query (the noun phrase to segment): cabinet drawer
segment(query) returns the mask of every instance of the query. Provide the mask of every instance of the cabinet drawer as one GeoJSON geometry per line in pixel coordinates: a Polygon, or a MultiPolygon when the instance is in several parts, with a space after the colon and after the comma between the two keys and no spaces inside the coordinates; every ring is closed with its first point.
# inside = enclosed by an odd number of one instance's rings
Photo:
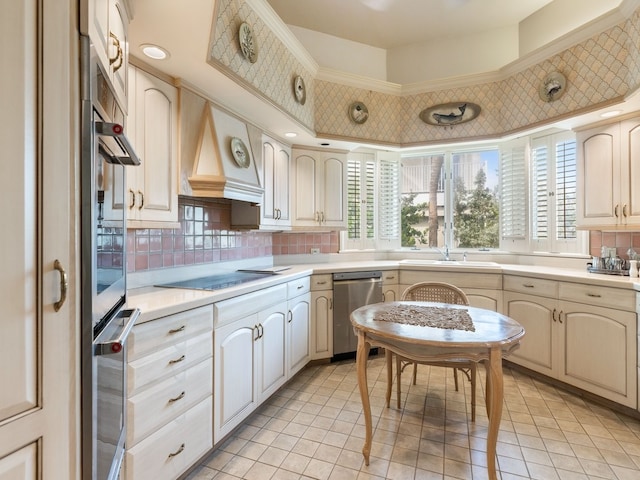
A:
{"type": "Polygon", "coordinates": [[[251,293],[239,296],[218,302],[214,304],[215,329],[239,319],[260,311],[274,304],[283,303],[287,302],[287,284],[283,284],[267,288],[251,293]]]}
{"type": "Polygon", "coordinates": [[[504,290],[506,290],[523,293],[553,298],[558,298],[558,282],[553,280],[540,279],[521,276],[508,275],[504,275],[504,290]]]}
{"type": "Polygon", "coordinates": [[[128,395],[133,397],[139,390],[155,381],[163,379],[170,375],[174,375],[203,360],[212,357],[213,351],[213,335],[208,331],[196,337],[190,338],[133,361],[129,361],[127,365],[127,381],[128,395]]]}
{"type": "Polygon", "coordinates": [[[565,300],[612,308],[620,310],[635,311],[635,292],[631,290],[624,290],[614,288],[573,283],[560,283],[560,299],[565,300]]]}
{"type": "Polygon", "coordinates": [[[212,448],[212,397],[210,396],[151,435],[141,442],[126,450],[126,480],[152,479],[157,480],[173,480],[177,478],[196,462],[203,455],[212,448]]]}
{"type": "Polygon", "coordinates": [[[208,358],[196,365],[164,380],[156,384],[127,400],[127,445],[133,446],[169,422],[212,394],[213,364],[212,358],[208,358]]]}
{"type": "Polygon", "coordinates": [[[383,285],[389,285],[398,284],[399,280],[399,272],[396,270],[391,270],[389,271],[382,271],[382,277],[383,285]]]}
{"type": "Polygon", "coordinates": [[[332,281],[332,274],[320,274],[318,275],[313,275],[310,280],[311,284],[311,291],[326,290],[330,290],[333,288],[332,281]]]}
{"type": "Polygon", "coordinates": [[[288,282],[287,287],[287,296],[289,299],[301,295],[310,291],[310,277],[306,277],[294,281],[288,282]]]}
{"type": "Polygon", "coordinates": [[[209,305],[179,313],[135,326],[128,338],[128,361],[134,360],[148,353],[182,341],[188,338],[203,332],[211,332],[213,328],[213,308],[209,305]]]}
{"type": "Polygon", "coordinates": [[[460,272],[425,270],[421,271],[415,270],[401,270],[399,284],[409,286],[419,282],[433,281],[434,282],[444,282],[452,284],[464,290],[464,288],[480,288],[498,290],[502,289],[502,273],[482,273],[460,272]]]}

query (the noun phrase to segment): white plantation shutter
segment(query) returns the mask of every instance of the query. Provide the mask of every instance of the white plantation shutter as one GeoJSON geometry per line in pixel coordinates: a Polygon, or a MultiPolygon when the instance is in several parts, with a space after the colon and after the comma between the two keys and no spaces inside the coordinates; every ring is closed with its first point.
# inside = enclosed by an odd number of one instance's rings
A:
{"type": "Polygon", "coordinates": [[[509,142],[500,148],[500,181],[501,213],[500,217],[501,231],[501,238],[505,240],[522,240],[526,238],[527,232],[527,179],[526,156],[526,145],[522,141],[518,144],[509,142]]]}
{"type": "Polygon", "coordinates": [[[394,240],[399,242],[400,238],[400,212],[401,208],[400,197],[400,163],[397,159],[391,160],[381,159],[379,163],[379,208],[378,206],[379,216],[378,223],[379,227],[378,238],[381,240],[394,240]]]}
{"type": "Polygon", "coordinates": [[[532,145],[531,156],[532,172],[531,176],[532,198],[532,239],[547,239],[549,231],[549,201],[551,192],[551,188],[548,171],[549,167],[549,150],[546,143],[538,145],[532,145]]]}
{"type": "Polygon", "coordinates": [[[576,221],[577,196],[576,198],[577,176],[576,140],[559,141],[555,146],[556,156],[556,238],[567,240],[577,238],[576,221]]]}
{"type": "Polygon", "coordinates": [[[347,162],[347,193],[348,215],[348,225],[347,236],[349,240],[361,239],[360,227],[361,223],[360,196],[361,192],[360,185],[360,173],[361,161],[349,159],[347,162]]]}

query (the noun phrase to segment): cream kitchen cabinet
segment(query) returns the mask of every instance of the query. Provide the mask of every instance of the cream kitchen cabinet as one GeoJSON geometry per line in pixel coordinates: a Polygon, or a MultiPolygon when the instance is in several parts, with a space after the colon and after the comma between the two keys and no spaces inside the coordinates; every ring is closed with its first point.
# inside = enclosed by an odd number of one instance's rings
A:
{"type": "Polygon", "coordinates": [[[213,387],[213,307],[209,305],[188,310],[134,326],[128,341],[127,358],[127,432],[125,462],[125,479],[147,478],[168,479],[176,478],[213,447],[212,399],[213,387]]]}
{"type": "Polygon", "coordinates": [[[263,152],[263,175],[264,195],[261,207],[261,227],[270,227],[287,228],[291,226],[290,201],[291,148],[265,135],[262,142],[263,152]]]}
{"type": "Polygon", "coordinates": [[[141,165],[127,170],[128,209],[127,218],[129,227],[170,228],[178,226],[178,197],[177,193],[178,161],[178,137],[177,128],[178,102],[177,89],[172,85],[134,66],[130,66],[130,79],[129,113],[127,121],[127,134],[136,152],[142,161],[141,165]]]}
{"type": "Polygon", "coordinates": [[[122,110],[127,113],[128,71],[127,67],[129,50],[128,37],[128,28],[130,16],[127,6],[130,3],[126,0],[89,0],[80,2],[81,8],[85,9],[81,13],[81,30],[89,36],[94,47],[95,53],[108,81],[112,86],[122,110]]]}
{"type": "Polygon", "coordinates": [[[287,324],[287,283],[263,289],[257,292],[240,296],[214,304],[215,319],[214,344],[214,441],[217,442],[226,436],[262,402],[277,390],[288,379],[286,358],[287,324]]]}
{"type": "Polygon", "coordinates": [[[310,329],[311,322],[310,315],[311,298],[310,293],[310,277],[305,277],[287,284],[288,291],[287,332],[287,376],[290,378],[304,367],[310,361],[310,344],[311,346],[310,329]]]}
{"type": "Polygon", "coordinates": [[[0,79],[0,104],[4,113],[1,121],[0,140],[3,150],[3,173],[0,177],[0,211],[8,229],[3,241],[3,267],[0,300],[2,304],[0,366],[0,479],[64,480],[78,478],[80,466],[79,351],[80,323],[78,288],[79,208],[80,199],[77,184],[80,166],[77,139],[80,102],[74,83],[78,72],[76,11],[78,2],[45,0],[4,3],[0,22],[0,35],[5,73],[0,79]]]}
{"type": "Polygon", "coordinates": [[[402,293],[398,284],[399,280],[399,272],[396,270],[391,270],[382,272],[383,292],[383,302],[391,302],[396,301],[400,299],[402,293]]]}
{"type": "Polygon", "coordinates": [[[415,283],[429,281],[444,282],[452,284],[462,289],[468,297],[471,306],[487,309],[500,312],[502,308],[502,275],[501,271],[489,271],[481,270],[477,272],[466,271],[462,272],[445,271],[444,268],[439,270],[434,269],[414,270],[400,270],[399,291],[401,295],[404,290],[415,283]]]}
{"type": "Polygon", "coordinates": [[[629,228],[636,228],[640,226],[640,191],[636,188],[640,181],[640,118],[634,118],[577,132],[578,178],[577,199],[577,223],[579,227],[592,229],[629,228]]]}
{"type": "Polygon", "coordinates": [[[311,359],[324,359],[333,357],[333,287],[331,274],[320,274],[311,276],[311,359]]]}
{"type": "Polygon", "coordinates": [[[522,324],[527,332],[519,350],[515,351],[510,360],[521,365],[620,404],[637,409],[637,353],[636,349],[637,321],[635,310],[635,293],[610,287],[594,287],[587,285],[519,276],[505,275],[504,284],[505,313],[522,324]]]}
{"type": "Polygon", "coordinates": [[[292,207],[293,218],[292,225],[296,228],[345,229],[347,221],[347,164],[346,153],[335,151],[326,151],[304,150],[294,148],[292,152],[294,173],[293,178],[295,202],[292,207]]]}

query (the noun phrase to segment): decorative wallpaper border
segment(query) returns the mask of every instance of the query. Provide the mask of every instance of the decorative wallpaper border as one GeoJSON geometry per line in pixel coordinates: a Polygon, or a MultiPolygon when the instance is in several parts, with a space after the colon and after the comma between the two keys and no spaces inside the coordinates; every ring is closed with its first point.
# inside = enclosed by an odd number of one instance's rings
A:
{"type": "Polygon", "coordinates": [[[215,8],[214,17],[215,21],[212,29],[208,63],[284,112],[314,132],[314,79],[312,73],[292,55],[285,44],[275,35],[258,15],[246,2],[239,0],[217,0],[215,8]],[[250,63],[243,55],[239,46],[239,27],[244,22],[248,23],[252,28],[258,51],[256,63],[250,63]],[[306,101],[303,106],[297,102],[293,94],[293,80],[298,75],[303,77],[306,88],[306,101]]]}
{"type": "Polygon", "coordinates": [[[503,80],[404,96],[385,93],[313,78],[311,73],[295,57],[250,6],[244,0],[219,0],[216,5],[215,21],[212,30],[209,63],[270,102],[321,137],[399,146],[417,146],[451,141],[498,137],[586,112],[621,100],[640,86],[640,9],[636,10],[629,19],[503,80]],[[420,120],[419,113],[430,106],[452,102],[471,102],[480,105],[482,110],[477,120],[446,127],[428,125],[420,120]],[[563,96],[552,102],[545,102],[539,98],[538,89],[544,78],[554,70],[563,73],[567,80],[567,89],[563,96]],[[243,57],[238,44],[238,28],[243,21],[252,25],[259,49],[258,61],[252,64],[243,57]],[[363,102],[368,107],[369,117],[365,123],[357,124],[348,117],[348,106],[355,101],[363,102]],[[297,104],[292,93],[292,80],[297,75],[302,75],[308,88],[306,105],[297,104]]]}

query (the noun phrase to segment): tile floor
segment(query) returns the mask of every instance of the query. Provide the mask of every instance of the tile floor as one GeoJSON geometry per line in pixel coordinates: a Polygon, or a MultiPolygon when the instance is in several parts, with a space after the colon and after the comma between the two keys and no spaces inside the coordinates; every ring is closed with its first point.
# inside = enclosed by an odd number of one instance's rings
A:
{"type": "MultiPolygon", "coordinates": [[[[365,467],[361,452],[364,436],[364,424],[354,362],[348,361],[306,368],[259,408],[234,434],[206,459],[198,469],[189,475],[188,480],[217,479],[279,480],[316,479],[342,480],[387,479],[456,479],[487,479],[485,441],[488,422],[484,405],[484,368],[479,368],[477,419],[475,424],[470,422],[470,383],[464,379],[464,389],[455,392],[452,369],[423,366],[419,367],[417,386],[410,385],[411,373],[402,376],[403,409],[395,409],[395,388],[390,409],[384,406],[386,379],[383,355],[369,360],[368,379],[371,396],[374,432],[370,465],[365,467]]],[[[503,480],[532,478],[541,480],[566,479],[640,479],[640,422],[587,401],[510,369],[505,369],[505,401],[497,449],[497,467],[503,480]]]]}

